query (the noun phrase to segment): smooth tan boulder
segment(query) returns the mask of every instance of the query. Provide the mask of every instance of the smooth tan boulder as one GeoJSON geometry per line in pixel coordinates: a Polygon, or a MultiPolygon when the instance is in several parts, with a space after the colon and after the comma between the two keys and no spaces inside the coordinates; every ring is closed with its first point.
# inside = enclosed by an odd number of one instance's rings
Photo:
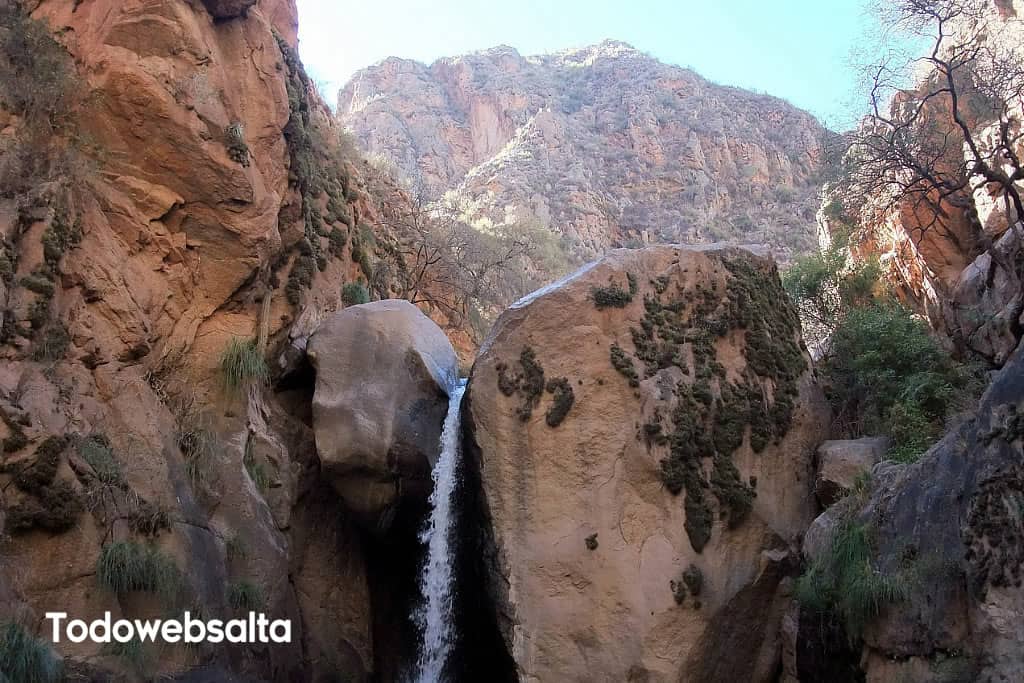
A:
{"type": "Polygon", "coordinates": [[[864,437],[859,439],[847,440],[831,440],[823,442],[818,450],[818,472],[815,484],[815,492],[820,503],[826,507],[831,505],[854,488],[858,478],[870,472],[871,468],[882,459],[889,446],[889,440],[885,437],[864,437]]]}
{"type": "Polygon", "coordinates": [[[326,318],[310,339],[306,352],[317,371],[313,403],[313,422],[322,470],[349,508],[365,522],[386,525],[388,516],[402,498],[425,499],[431,487],[430,472],[438,456],[440,434],[447,407],[447,389],[458,377],[458,361],[452,346],[438,326],[406,300],[386,300],[347,308],[326,318]]]}
{"type": "Polygon", "coordinates": [[[799,537],[814,517],[812,454],[825,435],[829,415],[801,342],[798,320],[782,291],[774,264],[745,250],[715,246],[700,249],[660,246],[639,250],[618,250],[562,281],[518,302],[500,317],[474,365],[465,406],[474,444],[468,466],[479,467],[485,503],[492,519],[496,554],[491,586],[506,640],[522,681],[587,681],[770,680],[778,667],[781,620],[789,601],[786,577],[796,573],[799,537]]]}

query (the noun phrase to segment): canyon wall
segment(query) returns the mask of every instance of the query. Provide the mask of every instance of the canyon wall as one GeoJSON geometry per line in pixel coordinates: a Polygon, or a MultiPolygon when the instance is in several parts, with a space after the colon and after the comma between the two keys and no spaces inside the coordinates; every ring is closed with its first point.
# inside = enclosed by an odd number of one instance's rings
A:
{"type": "Polygon", "coordinates": [[[699,243],[719,240],[766,244],[782,259],[814,248],[814,216],[818,191],[816,173],[823,128],[812,116],[777,98],[711,83],[689,70],[665,64],[619,41],[546,55],[523,56],[508,46],[440,60],[428,66],[394,57],[357,72],[339,94],[338,116],[371,156],[377,156],[431,200],[446,195],[474,219],[496,222],[535,221],[551,228],[577,257],[589,259],[612,247],[659,243],[699,243]]]}

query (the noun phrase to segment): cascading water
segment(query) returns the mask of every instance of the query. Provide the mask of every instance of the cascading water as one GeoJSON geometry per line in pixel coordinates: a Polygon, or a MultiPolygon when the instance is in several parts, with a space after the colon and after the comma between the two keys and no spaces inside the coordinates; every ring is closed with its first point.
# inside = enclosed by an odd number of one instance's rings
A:
{"type": "Polygon", "coordinates": [[[450,392],[448,409],[440,441],[441,453],[432,473],[434,485],[429,501],[431,508],[430,517],[420,536],[420,540],[427,545],[427,558],[420,580],[421,603],[415,616],[422,635],[417,664],[417,671],[413,679],[417,683],[439,683],[453,643],[452,613],[453,609],[453,570],[454,558],[451,551],[451,535],[454,517],[453,500],[459,476],[461,402],[466,386],[465,380],[458,380],[450,392]]]}

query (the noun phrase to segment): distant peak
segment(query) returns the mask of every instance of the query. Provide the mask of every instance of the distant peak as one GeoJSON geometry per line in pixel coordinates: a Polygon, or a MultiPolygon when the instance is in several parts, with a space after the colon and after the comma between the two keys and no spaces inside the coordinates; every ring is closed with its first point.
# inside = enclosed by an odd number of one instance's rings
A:
{"type": "Polygon", "coordinates": [[[553,53],[551,56],[560,61],[571,63],[591,62],[600,58],[616,58],[625,56],[642,54],[631,45],[623,41],[611,39],[605,39],[598,43],[581,47],[571,48],[553,53]]]}

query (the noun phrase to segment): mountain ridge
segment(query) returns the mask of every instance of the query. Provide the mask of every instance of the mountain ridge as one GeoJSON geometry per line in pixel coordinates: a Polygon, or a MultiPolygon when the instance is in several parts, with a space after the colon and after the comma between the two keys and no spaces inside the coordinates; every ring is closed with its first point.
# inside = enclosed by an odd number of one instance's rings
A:
{"type": "Polygon", "coordinates": [[[430,64],[392,57],[357,72],[339,92],[337,115],[367,153],[391,163],[412,186],[434,200],[446,195],[463,206],[469,219],[496,223],[535,219],[564,237],[571,253],[589,258],[612,247],[664,242],[699,243],[717,241],[766,243],[781,260],[814,248],[818,190],[817,165],[825,129],[813,116],[780,98],[713,83],[690,69],[665,64],[622,41],[608,39],[592,45],[525,57],[508,45],[435,60],[430,64]]]}

